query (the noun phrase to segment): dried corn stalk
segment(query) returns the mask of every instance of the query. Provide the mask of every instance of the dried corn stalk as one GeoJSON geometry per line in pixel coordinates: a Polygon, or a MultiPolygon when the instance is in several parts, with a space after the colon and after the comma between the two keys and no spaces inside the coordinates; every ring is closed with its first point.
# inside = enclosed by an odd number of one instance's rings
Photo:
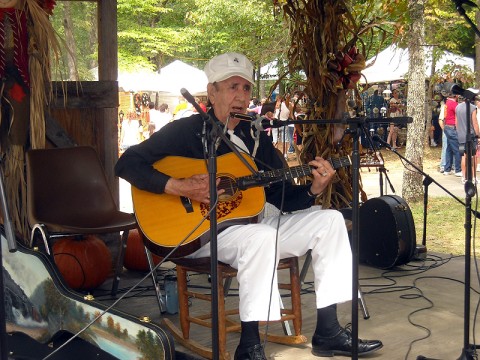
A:
{"type": "MultiPolygon", "coordinates": [[[[307,120],[322,120],[341,119],[345,111],[347,90],[355,88],[355,84],[360,77],[360,71],[366,67],[364,57],[356,51],[355,43],[359,32],[347,8],[345,0],[285,0],[280,2],[290,26],[291,44],[288,55],[290,72],[301,69],[305,70],[306,78],[304,85],[307,98],[307,120]]],[[[351,136],[345,137],[340,146],[336,146],[345,129],[345,125],[321,124],[321,125],[303,125],[303,145],[300,156],[300,163],[306,163],[317,155],[326,158],[349,155],[352,150],[351,136]]],[[[337,178],[318,200],[325,207],[341,208],[350,206],[353,198],[351,168],[337,170],[337,178]]]]}
{"type": "Polygon", "coordinates": [[[27,246],[29,235],[29,228],[27,220],[25,165],[25,151],[30,148],[45,148],[45,125],[44,110],[50,99],[50,94],[45,90],[50,81],[50,54],[59,52],[59,45],[53,28],[49,20],[49,16],[55,4],[53,0],[19,0],[9,7],[1,11],[8,16],[1,18],[0,46],[3,50],[0,57],[0,66],[4,82],[0,92],[1,104],[0,108],[1,138],[0,150],[3,161],[5,187],[9,213],[15,230],[27,246]]]}

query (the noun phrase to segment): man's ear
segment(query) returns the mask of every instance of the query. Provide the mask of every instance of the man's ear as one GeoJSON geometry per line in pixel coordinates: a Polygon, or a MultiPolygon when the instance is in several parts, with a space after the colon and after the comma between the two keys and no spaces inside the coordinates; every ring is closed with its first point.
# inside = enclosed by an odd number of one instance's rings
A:
{"type": "Polygon", "coordinates": [[[207,99],[213,106],[215,99],[215,87],[212,83],[208,83],[207,86],[207,99]]]}

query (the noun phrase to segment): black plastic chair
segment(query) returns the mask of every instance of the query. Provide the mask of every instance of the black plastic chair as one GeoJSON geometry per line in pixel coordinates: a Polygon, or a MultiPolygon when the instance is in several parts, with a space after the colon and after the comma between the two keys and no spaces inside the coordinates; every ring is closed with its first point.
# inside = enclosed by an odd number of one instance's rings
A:
{"type": "Polygon", "coordinates": [[[67,148],[43,149],[30,150],[26,154],[28,222],[31,228],[30,246],[36,245],[36,234],[40,233],[45,250],[51,257],[51,241],[56,238],[78,235],[117,233],[123,232],[117,261],[111,293],[115,296],[117,292],[129,230],[136,228],[137,224],[134,214],[119,211],[113,197],[102,165],[96,152],[92,147],[84,146],[67,148]]]}

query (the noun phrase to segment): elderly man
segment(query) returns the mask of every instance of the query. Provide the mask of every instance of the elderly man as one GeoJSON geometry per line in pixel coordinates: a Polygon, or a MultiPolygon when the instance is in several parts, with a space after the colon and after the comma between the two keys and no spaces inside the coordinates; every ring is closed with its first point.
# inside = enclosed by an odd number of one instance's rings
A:
{"type": "MultiPolygon", "coordinates": [[[[266,359],[259,335],[259,321],[276,320],[280,319],[279,293],[277,285],[276,265],[281,258],[304,255],[307,251],[312,250],[312,262],[315,281],[317,325],[312,341],[313,353],[319,356],[352,355],[352,333],[339,325],[335,304],[351,300],[352,264],[350,245],[343,217],[340,212],[333,210],[319,210],[263,219],[260,223],[229,226],[218,234],[217,245],[218,260],[238,269],[241,329],[240,342],[235,353],[235,360],[252,359],[266,359]]],[[[152,192],[182,196],[197,202],[211,204],[208,173],[194,174],[185,178],[174,178],[151,167],[153,163],[167,156],[180,156],[199,159],[205,158],[203,136],[211,126],[201,115],[194,115],[168,124],[149,139],[125,152],[115,166],[116,174],[141,189],[152,192]]],[[[207,90],[210,109],[207,114],[228,134],[231,141],[253,157],[259,170],[283,169],[283,163],[265,132],[261,132],[255,137],[250,123],[231,116],[232,113],[245,113],[251,98],[253,79],[253,66],[245,56],[237,53],[226,53],[209,60],[204,69],[209,82],[207,90]]],[[[267,201],[286,212],[305,209],[313,205],[316,197],[322,193],[336,175],[329,161],[317,156],[310,164],[313,168],[311,184],[295,185],[288,182],[274,184],[265,189],[267,201]]],[[[358,354],[363,355],[382,348],[382,342],[358,340],[358,354]]],[[[196,258],[210,256],[210,244],[206,244],[188,256],[196,258]]],[[[232,152],[223,141],[217,144],[217,156],[232,152]]]]}

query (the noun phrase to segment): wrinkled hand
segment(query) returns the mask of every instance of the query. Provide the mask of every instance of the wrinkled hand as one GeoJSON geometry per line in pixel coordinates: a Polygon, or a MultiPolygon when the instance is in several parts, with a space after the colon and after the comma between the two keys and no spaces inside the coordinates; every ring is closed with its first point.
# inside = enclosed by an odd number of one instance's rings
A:
{"type": "MultiPolygon", "coordinates": [[[[209,174],[197,174],[190,177],[180,179],[174,178],[170,178],[167,183],[165,187],[165,193],[173,195],[184,196],[196,201],[201,202],[209,204],[210,202],[209,174]]],[[[218,195],[222,194],[226,190],[222,189],[218,189],[218,195]]],[[[218,187],[220,180],[218,177],[217,182],[218,187]]]]}
{"type": "Polygon", "coordinates": [[[325,188],[329,185],[336,173],[329,161],[324,159],[320,157],[317,157],[308,164],[314,167],[312,171],[313,179],[312,184],[310,189],[311,193],[317,195],[323,192],[325,188]]]}

